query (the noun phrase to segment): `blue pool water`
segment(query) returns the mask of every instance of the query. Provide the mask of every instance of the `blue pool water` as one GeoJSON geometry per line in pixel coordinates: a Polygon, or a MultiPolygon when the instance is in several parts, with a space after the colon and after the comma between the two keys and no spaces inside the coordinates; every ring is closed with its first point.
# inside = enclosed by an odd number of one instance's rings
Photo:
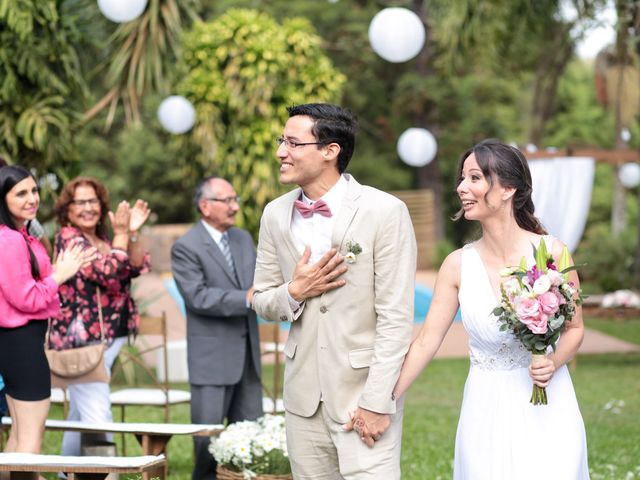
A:
{"type": "MultiPolygon", "coordinates": [[[[433,292],[431,288],[421,284],[416,284],[415,295],[414,318],[414,322],[419,324],[423,323],[432,301],[433,292]]],[[[173,279],[168,279],[164,281],[165,287],[178,306],[182,314],[186,316],[184,301],[179,292],[173,279]]],[[[288,329],[290,325],[286,322],[281,322],[281,328],[288,329]]],[[[461,319],[459,310],[455,318],[456,321],[460,321],[461,319]]],[[[265,322],[262,318],[258,318],[261,323],[265,322]]]]}

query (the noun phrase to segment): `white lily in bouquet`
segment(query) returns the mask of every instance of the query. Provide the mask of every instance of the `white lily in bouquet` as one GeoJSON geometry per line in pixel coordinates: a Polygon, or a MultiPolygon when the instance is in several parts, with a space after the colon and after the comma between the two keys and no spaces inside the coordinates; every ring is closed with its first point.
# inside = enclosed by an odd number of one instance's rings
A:
{"type": "MultiPolygon", "coordinates": [[[[535,265],[528,270],[524,257],[518,267],[508,267],[501,271],[501,276],[510,277],[501,284],[501,303],[492,311],[499,321],[501,331],[510,331],[519,339],[524,347],[532,353],[532,364],[536,364],[546,355],[549,348],[554,349],[565,323],[574,317],[577,306],[581,304],[583,299],[581,292],[569,281],[568,272],[577,268],[571,265],[568,251],[565,246],[557,267],[553,258],[548,252],[543,239],[537,248],[533,246],[535,265]]],[[[549,403],[545,389],[534,384],[530,402],[536,405],[549,403]]]]}

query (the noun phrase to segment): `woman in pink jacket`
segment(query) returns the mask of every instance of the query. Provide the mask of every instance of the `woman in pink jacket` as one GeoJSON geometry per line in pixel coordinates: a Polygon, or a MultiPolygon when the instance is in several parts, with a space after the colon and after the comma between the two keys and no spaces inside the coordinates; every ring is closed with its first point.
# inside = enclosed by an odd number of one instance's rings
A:
{"type": "Polygon", "coordinates": [[[48,414],[50,390],[50,371],[44,351],[44,340],[47,327],[47,319],[58,314],[60,307],[58,286],[74,275],[86,263],[93,259],[95,251],[83,252],[82,246],[74,245],[59,254],[54,267],[41,243],[27,233],[28,223],[35,217],[39,204],[39,197],[37,183],[29,171],[22,167],[13,165],[0,168],[0,374],[4,379],[8,404],[13,424],[5,451],[10,452],[39,453],[43,436],[45,420],[48,414]]]}

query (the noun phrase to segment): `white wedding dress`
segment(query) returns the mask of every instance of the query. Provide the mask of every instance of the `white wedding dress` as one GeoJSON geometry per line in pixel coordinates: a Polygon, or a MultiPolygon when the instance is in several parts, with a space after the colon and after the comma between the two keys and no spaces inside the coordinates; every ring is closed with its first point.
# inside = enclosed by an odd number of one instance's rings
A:
{"type": "Polygon", "coordinates": [[[497,320],[492,311],[498,305],[485,268],[474,245],[466,245],[462,250],[461,279],[459,294],[463,324],[469,336],[470,369],[466,384],[456,438],[454,466],[454,480],[579,480],[589,479],[585,430],[568,370],[565,365],[556,371],[547,389],[548,405],[534,406],[529,402],[533,384],[528,372],[530,354],[511,333],[499,331],[497,320]]]}

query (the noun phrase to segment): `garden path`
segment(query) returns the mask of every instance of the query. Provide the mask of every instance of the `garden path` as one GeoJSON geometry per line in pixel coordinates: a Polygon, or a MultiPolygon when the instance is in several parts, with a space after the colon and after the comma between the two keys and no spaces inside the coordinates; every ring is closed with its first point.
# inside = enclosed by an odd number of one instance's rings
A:
{"type": "MultiPolygon", "coordinates": [[[[184,340],[186,333],[185,320],[176,304],[163,285],[163,281],[168,278],[168,274],[162,274],[150,273],[135,280],[135,295],[141,308],[151,315],[160,314],[163,310],[167,312],[170,341],[184,340]]],[[[587,354],[622,352],[635,352],[640,351],[640,346],[626,342],[593,330],[586,329],[584,341],[578,353],[587,354]]],[[[455,322],[446,337],[436,357],[466,357],[468,353],[467,346],[468,338],[461,322],[455,322]]],[[[418,271],[416,277],[418,282],[428,286],[433,287],[437,273],[433,271],[418,271]]],[[[281,331],[282,340],[286,339],[287,331],[281,331]]],[[[415,325],[414,334],[419,331],[422,325],[415,325]]]]}

